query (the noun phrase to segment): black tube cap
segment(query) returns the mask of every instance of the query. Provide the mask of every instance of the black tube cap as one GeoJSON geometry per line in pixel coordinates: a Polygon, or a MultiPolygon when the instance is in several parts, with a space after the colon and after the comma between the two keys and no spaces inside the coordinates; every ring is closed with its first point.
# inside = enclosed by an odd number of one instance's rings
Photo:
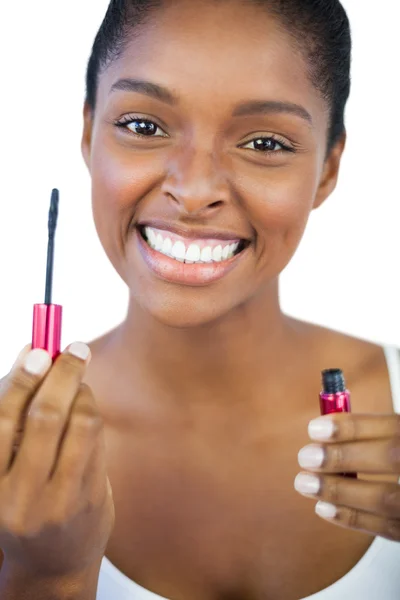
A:
{"type": "Polygon", "coordinates": [[[333,394],[346,391],[346,386],[343,373],[341,369],[329,369],[322,371],[322,375],[323,389],[324,393],[333,394]]]}

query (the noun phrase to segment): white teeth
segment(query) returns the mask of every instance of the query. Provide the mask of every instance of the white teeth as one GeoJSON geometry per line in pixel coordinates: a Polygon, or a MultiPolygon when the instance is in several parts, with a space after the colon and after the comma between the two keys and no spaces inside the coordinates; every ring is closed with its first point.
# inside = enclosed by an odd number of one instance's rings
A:
{"type": "Polygon", "coordinates": [[[179,240],[174,243],[170,238],[158,233],[149,227],[145,227],[144,232],[149,246],[165,255],[173,258],[181,262],[185,262],[189,264],[198,263],[205,263],[218,262],[229,259],[233,257],[239,245],[239,242],[228,244],[224,247],[220,244],[214,248],[207,246],[201,249],[199,245],[194,243],[190,244],[187,250],[183,241],[179,240]]]}
{"type": "Polygon", "coordinates": [[[234,243],[229,246],[228,259],[234,256],[234,254],[237,249],[239,245],[239,243],[234,243]]]}
{"type": "Polygon", "coordinates": [[[188,249],[186,253],[185,260],[185,262],[196,262],[200,260],[201,252],[199,246],[196,244],[191,244],[188,249]]]}
{"type": "Polygon", "coordinates": [[[185,258],[186,250],[184,243],[181,241],[177,241],[173,246],[171,252],[171,256],[176,259],[182,262],[183,262],[185,258]]]}
{"type": "Polygon", "coordinates": [[[222,258],[222,247],[223,246],[219,245],[213,249],[212,252],[212,257],[213,261],[220,262],[222,258]]]}
{"type": "Polygon", "coordinates": [[[230,245],[228,245],[224,247],[222,251],[222,259],[225,260],[228,258],[229,253],[230,249],[230,245]]]}
{"type": "Polygon", "coordinates": [[[160,250],[162,249],[163,243],[163,236],[162,238],[161,234],[157,234],[155,244],[155,249],[159,251],[160,250]]]}
{"type": "Polygon", "coordinates": [[[206,246],[208,247],[203,248],[201,252],[201,258],[200,256],[201,261],[206,263],[211,262],[212,262],[212,250],[210,246],[206,246]]]}
{"type": "Polygon", "coordinates": [[[162,253],[166,255],[170,255],[171,253],[172,247],[172,243],[171,239],[167,237],[164,240],[162,248],[162,253]]]}
{"type": "Polygon", "coordinates": [[[146,227],[145,230],[145,234],[149,243],[151,247],[155,248],[156,242],[156,237],[157,237],[153,230],[148,227],[146,227]]]}

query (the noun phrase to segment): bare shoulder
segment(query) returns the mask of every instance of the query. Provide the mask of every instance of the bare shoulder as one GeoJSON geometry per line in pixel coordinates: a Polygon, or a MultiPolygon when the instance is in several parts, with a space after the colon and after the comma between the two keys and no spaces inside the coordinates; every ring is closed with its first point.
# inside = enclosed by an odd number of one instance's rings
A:
{"type": "Polygon", "coordinates": [[[308,340],[309,352],[313,357],[319,369],[330,368],[341,368],[344,372],[347,386],[352,392],[352,408],[354,412],[390,413],[394,412],[388,368],[383,345],[357,338],[338,331],[304,322],[296,322],[296,326],[301,328],[308,340]]]}

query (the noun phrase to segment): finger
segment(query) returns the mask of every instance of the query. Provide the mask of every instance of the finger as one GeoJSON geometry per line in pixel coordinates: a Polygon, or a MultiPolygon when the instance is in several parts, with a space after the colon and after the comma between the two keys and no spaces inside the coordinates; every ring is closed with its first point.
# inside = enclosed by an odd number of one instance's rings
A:
{"type": "Polygon", "coordinates": [[[310,421],[308,428],[309,438],[319,441],[341,442],[394,437],[400,437],[400,414],[394,414],[385,415],[368,414],[337,413],[326,415],[310,421]]]}
{"type": "Polygon", "coordinates": [[[304,496],[321,500],[334,505],[341,505],[393,519],[400,519],[400,485],[393,483],[380,483],[368,481],[350,479],[340,476],[320,475],[309,473],[299,473],[295,480],[295,489],[304,496]]]}
{"type": "Polygon", "coordinates": [[[21,350],[7,375],[0,379],[0,393],[6,389],[7,381],[9,377],[17,368],[21,366],[27,354],[31,351],[32,347],[31,343],[29,343],[21,350]]]}
{"type": "Polygon", "coordinates": [[[298,462],[303,469],[329,473],[358,472],[376,474],[400,474],[400,437],[396,438],[371,441],[319,445],[310,444],[301,449],[298,455],[298,462]]]}
{"type": "Polygon", "coordinates": [[[101,435],[103,428],[103,421],[97,409],[91,390],[87,385],[82,383],[80,389],[73,406],[66,430],[61,441],[58,456],[51,474],[51,485],[58,490],[60,498],[73,502],[78,500],[82,495],[83,484],[86,473],[90,472],[90,477],[96,477],[97,464],[92,460],[93,454],[101,453],[101,435]]]}
{"type": "Polygon", "coordinates": [[[97,505],[101,504],[104,500],[106,495],[110,493],[111,486],[107,480],[107,458],[104,431],[102,426],[87,464],[86,469],[83,475],[82,484],[82,490],[91,503],[97,505]]]}
{"type": "MultiPolygon", "coordinates": [[[[31,350],[31,344],[27,344],[20,352],[15,361],[12,367],[7,375],[0,379],[0,396],[5,393],[8,388],[10,384],[10,376],[19,368],[20,368],[24,360],[27,355],[31,350]]],[[[1,397],[0,402],[1,404],[1,397]]]]}
{"type": "Polygon", "coordinates": [[[18,483],[20,492],[27,500],[41,488],[50,475],[57,456],[58,448],[70,414],[72,405],[76,396],[90,356],[90,351],[87,345],[78,342],[72,345],[58,357],[49,373],[34,397],[27,413],[25,423],[25,428],[20,447],[9,473],[18,483]]]}
{"type": "Polygon", "coordinates": [[[315,510],[316,514],[328,521],[340,526],[358,531],[375,536],[380,536],[393,541],[400,541],[400,520],[396,519],[388,519],[370,513],[347,507],[337,506],[322,501],[317,503],[315,510]]]}
{"type": "MultiPolygon", "coordinates": [[[[33,344],[29,343],[22,349],[14,363],[11,369],[8,377],[13,375],[16,371],[22,367],[26,358],[32,349],[32,345],[33,344]]],[[[22,412],[20,421],[18,425],[13,445],[13,451],[15,452],[19,447],[22,436],[23,430],[23,419],[24,413],[22,412]]]]}
{"type": "Polygon", "coordinates": [[[16,372],[15,371],[15,370],[21,367],[26,357],[32,349],[32,344],[30,343],[26,345],[25,345],[20,352],[17,357],[11,369],[10,373],[16,372]]]}
{"type": "Polygon", "coordinates": [[[27,405],[33,396],[52,365],[51,357],[47,352],[41,349],[35,349],[27,353],[21,352],[16,362],[14,367],[4,381],[4,384],[1,391],[0,402],[0,477],[7,472],[11,464],[13,457],[13,446],[16,433],[21,424],[22,416],[27,405]]]}

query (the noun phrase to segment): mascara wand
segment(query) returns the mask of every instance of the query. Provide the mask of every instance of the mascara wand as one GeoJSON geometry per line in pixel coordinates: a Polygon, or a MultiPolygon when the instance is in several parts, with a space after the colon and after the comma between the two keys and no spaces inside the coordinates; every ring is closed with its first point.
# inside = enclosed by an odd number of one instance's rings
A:
{"type": "Polygon", "coordinates": [[[58,189],[53,189],[51,199],[51,203],[49,212],[48,227],[48,243],[47,260],[46,281],[45,302],[46,306],[51,304],[53,277],[54,249],[55,231],[56,231],[58,215],[59,193],[58,189]]]}
{"type": "Polygon", "coordinates": [[[54,246],[58,215],[59,193],[58,189],[52,190],[48,221],[48,241],[47,260],[46,277],[45,304],[34,304],[32,340],[32,349],[39,348],[46,350],[50,355],[53,361],[60,355],[61,342],[62,306],[52,304],[53,270],[54,260],[54,246]]]}

